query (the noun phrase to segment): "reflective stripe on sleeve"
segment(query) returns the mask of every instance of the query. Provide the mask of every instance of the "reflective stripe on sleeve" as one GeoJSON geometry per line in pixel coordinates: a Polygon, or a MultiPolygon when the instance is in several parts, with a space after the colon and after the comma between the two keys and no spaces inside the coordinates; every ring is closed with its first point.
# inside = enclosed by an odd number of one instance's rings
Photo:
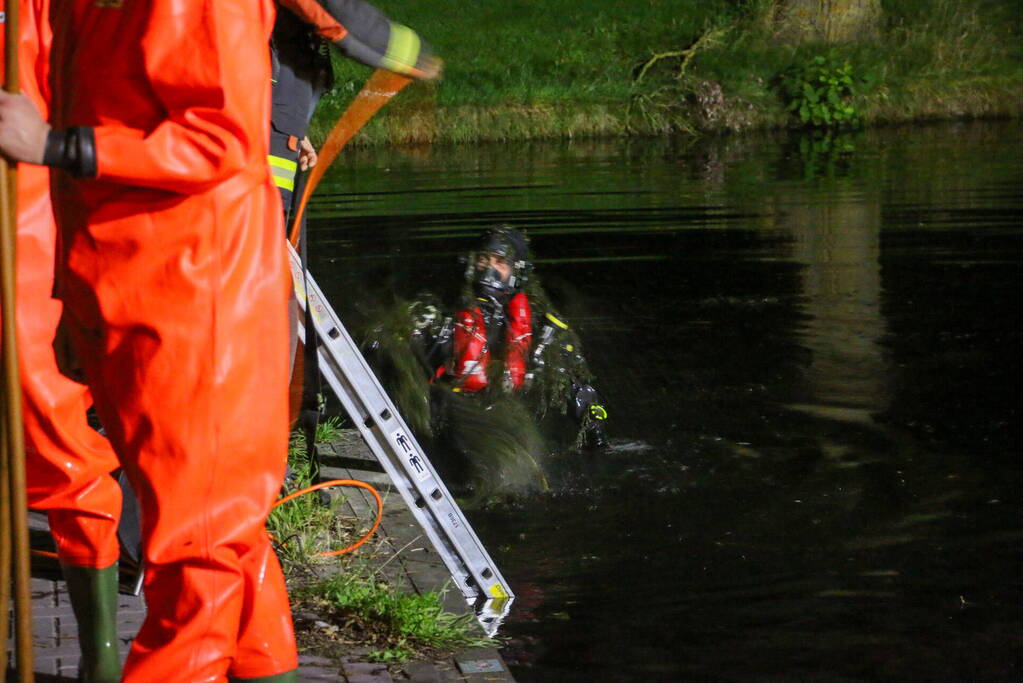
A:
{"type": "Polygon", "coordinates": [[[294,183],[297,170],[297,163],[288,159],[283,158],[272,155],[268,155],[268,160],[271,170],[274,182],[276,186],[290,191],[294,191],[294,183]]]}
{"type": "Polygon", "coordinates": [[[391,23],[386,54],[382,58],[380,66],[386,69],[399,73],[406,74],[414,69],[418,60],[421,47],[421,41],[417,33],[402,24],[391,23]]]}

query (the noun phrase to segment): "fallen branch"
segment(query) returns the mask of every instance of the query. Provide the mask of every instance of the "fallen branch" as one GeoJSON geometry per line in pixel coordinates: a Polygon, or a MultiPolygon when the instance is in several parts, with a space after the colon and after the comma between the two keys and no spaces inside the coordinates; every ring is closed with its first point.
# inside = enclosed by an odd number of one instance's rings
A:
{"type": "Polygon", "coordinates": [[[722,33],[723,29],[713,29],[706,32],[694,41],[686,49],[653,54],[640,68],[634,80],[637,83],[641,81],[647,71],[657,62],[666,59],[679,58],[681,60],[674,78],[680,78],[697,51],[716,38],[722,33]]]}

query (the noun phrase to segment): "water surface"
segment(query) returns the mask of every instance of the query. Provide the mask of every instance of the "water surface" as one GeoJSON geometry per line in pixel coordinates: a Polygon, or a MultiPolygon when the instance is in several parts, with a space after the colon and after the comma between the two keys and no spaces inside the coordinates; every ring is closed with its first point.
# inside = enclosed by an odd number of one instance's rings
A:
{"type": "Polygon", "coordinates": [[[976,123],[868,131],[844,139],[853,151],[795,135],[683,142],[636,140],[355,152],[342,159],[311,208],[312,271],[354,331],[381,305],[428,290],[455,297],[463,268],[457,261],[483,227],[506,221],[528,231],[537,257],[537,272],[561,310],[579,331],[612,417],[608,427],[616,448],[601,457],[562,453],[551,493],[468,515],[518,597],[505,627],[505,655],[519,681],[722,680],[1020,680],[1023,660],[1023,598],[1019,395],[1023,283],[1023,132],[1017,124],[976,123]]]}

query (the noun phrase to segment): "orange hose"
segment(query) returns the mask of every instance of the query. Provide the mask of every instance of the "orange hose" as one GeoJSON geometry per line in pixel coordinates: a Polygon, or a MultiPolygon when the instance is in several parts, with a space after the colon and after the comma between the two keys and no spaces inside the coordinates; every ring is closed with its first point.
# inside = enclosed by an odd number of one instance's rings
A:
{"type": "MultiPolygon", "coordinates": [[[[376,490],[364,482],[357,482],[353,480],[332,480],[328,482],[323,482],[286,496],[275,502],[270,509],[309,493],[334,486],[354,486],[367,491],[376,499],[376,519],[373,523],[373,527],[360,539],[346,548],[318,553],[322,557],[330,557],[351,552],[367,541],[381,525],[381,521],[384,517],[384,501],[376,490]]],[[[31,550],[32,554],[42,557],[51,557],[58,560],[57,554],[48,550],[31,550]]]]}
{"type": "Polygon", "coordinates": [[[311,171],[293,219],[289,239],[292,245],[298,249],[300,223],[308,201],[319,181],[339,152],[370,118],[398,92],[413,80],[409,77],[383,69],[377,69],[371,76],[330,132],[319,153],[317,163],[311,171]]]}
{"type": "MultiPolygon", "coordinates": [[[[367,491],[376,499],[376,519],[373,523],[373,527],[360,539],[346,548],[318,553],[323,557],[330,557],[351,552],[367,541],[381,525],[381,521],[384,517],[384,501],[376,490],[364,482],[358,482],[354,480],[332,480],[328,482],[323,482],[286,496],[276,501],[270,509],[307,494],[334,486],[354,486],[367,491]]],[[[43,557],[51,557],[55,559],[59,559],[56,553],[48,550],[33,550],[31,554],[43,557]]]]}
{"type": "Polygon", "coordinates": [[[382,519],[383,506],[381,497],[375,488],[365,482],[354,480],[346,479],[344,480],[333,480],[319,483],[293,493],[276,501],[272,507],[273,509],[302,495],[325,488],[336,486],[353,486],[362,488],[371,492],[377,502],[377,515],[371,529],[355,543],[343,549],[319,553],[319,556],[327,557],[340,555],[353,551],[365,543],[375,533],[382,519]]]}

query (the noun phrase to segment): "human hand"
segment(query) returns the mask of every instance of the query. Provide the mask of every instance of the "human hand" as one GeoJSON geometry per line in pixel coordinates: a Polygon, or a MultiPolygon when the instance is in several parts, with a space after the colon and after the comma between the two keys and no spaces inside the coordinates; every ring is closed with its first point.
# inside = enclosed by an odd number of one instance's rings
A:
{"type": "Polygon", "coordinates": [[[0,90],[0,152],[10,160],[38,164],[42,163],[48,134],[51,127],[41,116],[29,98],[22,94],[12,94],[0,90]]]}
{"type": "Polygon", "coordinates": [[[302,171],[306,171],[312,168],[317,164],[318,156],[316,150],[307,136],[302,138],[299,144],[299,166],[302,171]]]}
{"type": "Polygon", "coordinates": [[[435,55],[430,55],[420,59],[416,66],[418,73],[418,77],[422,80],[432,80],[439,79],[443,71],[443,60],[435,55]]]}

